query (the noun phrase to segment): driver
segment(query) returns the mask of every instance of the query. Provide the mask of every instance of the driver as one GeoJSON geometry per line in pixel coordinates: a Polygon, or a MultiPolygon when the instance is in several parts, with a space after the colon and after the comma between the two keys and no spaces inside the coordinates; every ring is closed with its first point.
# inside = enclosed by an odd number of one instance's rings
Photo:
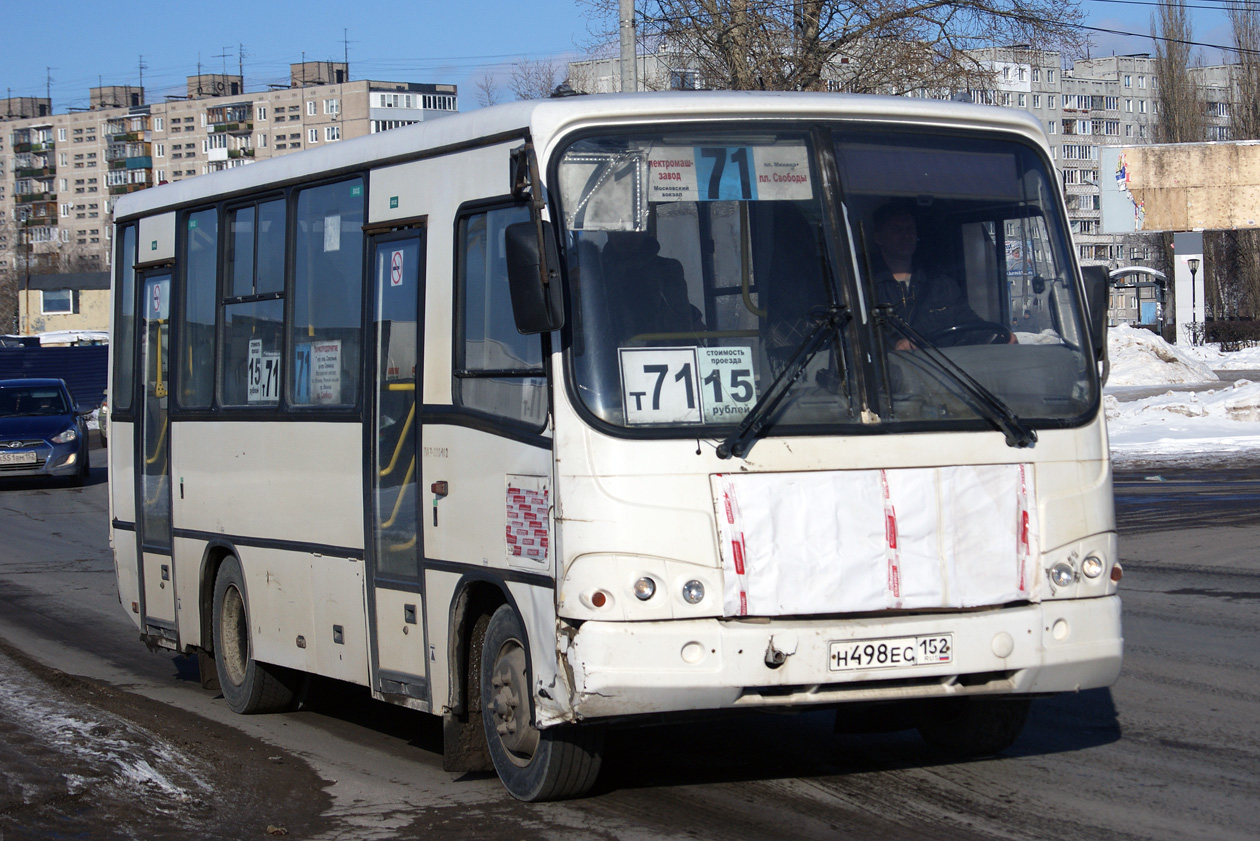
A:
{"type": "MultiPolygon", "coordinates": [[[[947,276],[930,271],[914,258],[918,242],[917,225],[912,205],[908,202],[894,201],[880,207],[873,214],[873,238],[878,251],[873,262],[873,283],[878,302],[892,305],[893,312],[926,337],[953,327],[968,327],[987,323],[967,305],[957,284],[947,276]]],[[[899,350],[912,349],[915,345],[903,337],[894,346],[899,350]]]]}

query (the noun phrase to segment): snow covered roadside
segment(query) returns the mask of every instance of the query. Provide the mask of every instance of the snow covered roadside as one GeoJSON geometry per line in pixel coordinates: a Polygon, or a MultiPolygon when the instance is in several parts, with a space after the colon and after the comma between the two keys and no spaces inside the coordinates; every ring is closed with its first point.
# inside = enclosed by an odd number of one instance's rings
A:
{"type": "Polygon", "coordinates": [[[1260,460],[1260,384],[1248,380],[1222,381],[1214,371],[1260,369],[1260,348],[1223,355],[1216,347],[1185,347],[1169,345],[1149,331],[1117,326],[1109,330],[1108,350],[1112,366],[1104,400],[1113,458],[1118,467],[1150,463],[1198,463],[1250,456],[1260,460]],[[1135,386],[1181,386],[1156,395],[1129,400],[1124,398],[1135,386]],[[1205,383],[1220,383],[1205,390],[1201,385],[1205,383]]]}

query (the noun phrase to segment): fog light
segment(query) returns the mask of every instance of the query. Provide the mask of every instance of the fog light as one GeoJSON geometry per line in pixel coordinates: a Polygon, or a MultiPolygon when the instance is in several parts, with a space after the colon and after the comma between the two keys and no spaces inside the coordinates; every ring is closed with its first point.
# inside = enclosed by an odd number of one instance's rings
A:
{"type": "Polygon", "coordinates": [[[699,580],[690,580],[683,585],[682,594],[685,601],[690,604],[699,604],[704,598],[705,592],[704,585],[699,580]]]}
{"type": "Polygon", "coordinates": [[[633,588],[635,596],[642,601],[646,601],[653,597],[656,587],[654,580],[649,577],[642,577],[636,581],[633,588]]]}
{"type": "Polygon", "coordinates": [[[1062,588],[1066,587],[1073,583],[1075,579],[1075,572],[1071,565],[1066,562],[1060,562],[1053,565],[1049,571],[1049,576],[1053,585],[1062,588]]]}
{"type": "Polygon", "coordinates": [[[1083,560],[1081,569],[1083,574],[1090,579],[1096,579],[1101,575],[1104,569],[1104,562],[1095,555],[1089,555],[1083,560]]]}

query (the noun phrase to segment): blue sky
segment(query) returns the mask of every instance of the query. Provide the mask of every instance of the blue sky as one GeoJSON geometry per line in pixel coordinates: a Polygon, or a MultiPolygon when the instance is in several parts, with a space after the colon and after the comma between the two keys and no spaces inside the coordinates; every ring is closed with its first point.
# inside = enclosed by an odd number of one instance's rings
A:
{"type": "MultiPolygon", "coordinates": [[[[117,4],[73,0],[58,7],[69,12],[54,20],[32,6],[22,15],[7,15],[4,47],[0,51],[0,84],[12,95],[44,96],[49,73],[54,109],[59,112],[88,105],[88,89],[99,84],[138,84],[143,56],[143,79],[150,102],[183,90],[185,76],[196,73],[199,60],[204,71],[236,73],[241,45],[247,90],[260,90],[272,83],[287,84],[289,63],[307,60],[341,60],[348,39],[351,78],[459,84],[462,109],[476,108],[476,83],[488,74],[500,78],[504,100],[509,98],[507,80],[514,62],[554,57],[559,62],[579,56],[593,43],[588,8],[573,0],[470,0],[439,2],[386,3],[375,0],[308,0],[303,3],[229,0],[206,3],[172,3],[168,0],[133,0],[117,4]]],[[[1088,26],[1148,34],[1154,2],[1085,0],[1088,26]]],[[[1229,34],[1221,0],[1190,0],[1196,42],[1228,44],[1229,34]]],[[[1094,32],[1094,55],[1152,51],[1150,38],[1131,38],[1094,32]]],[[[1205,49],[1207,63],[1219,61],[1219,52],[1205,49]]]]}

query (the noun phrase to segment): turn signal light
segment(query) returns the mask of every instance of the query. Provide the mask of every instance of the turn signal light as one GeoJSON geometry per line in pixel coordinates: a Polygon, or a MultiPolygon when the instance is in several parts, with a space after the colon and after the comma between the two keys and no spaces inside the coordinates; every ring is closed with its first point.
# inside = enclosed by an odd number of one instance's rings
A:
{"type": "Polygon", "coordinates": [[[1110,575],[1111,581],[1118,583],[1121,581],[1123,574],[1122,565],[1118,562],[1113,565],[1110,575]]]}

